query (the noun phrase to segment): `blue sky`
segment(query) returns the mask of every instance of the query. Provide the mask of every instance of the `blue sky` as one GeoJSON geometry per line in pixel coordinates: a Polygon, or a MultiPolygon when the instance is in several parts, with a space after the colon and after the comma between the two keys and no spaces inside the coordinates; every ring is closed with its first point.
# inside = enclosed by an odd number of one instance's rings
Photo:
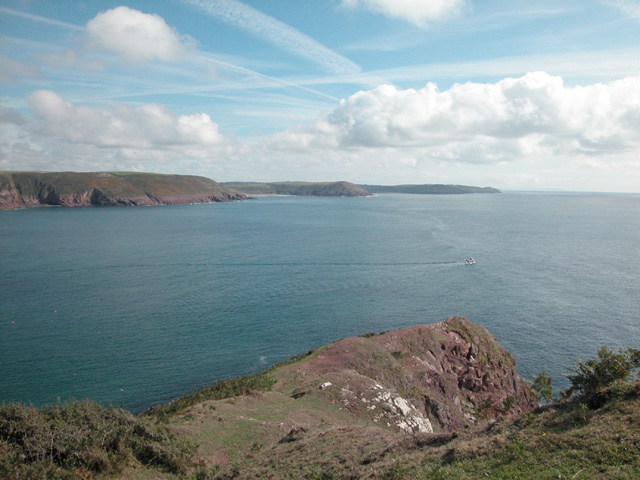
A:
{"type": "Polygon", "coordinates": [[[77,1],[1,0],[0,11],[0,170],[127,170],[203,175],[219,181],[346,180],[358,183],[456,183],[512,189],[558,189],[597,191],[640,192],[640,0],[511,1],[473,0],[258,0],[77,1]]]}

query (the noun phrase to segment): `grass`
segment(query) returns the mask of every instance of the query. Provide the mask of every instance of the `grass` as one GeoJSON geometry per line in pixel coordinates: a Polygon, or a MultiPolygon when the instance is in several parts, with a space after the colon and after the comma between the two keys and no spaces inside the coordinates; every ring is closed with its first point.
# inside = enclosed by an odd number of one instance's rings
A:
{"type": "Polygon", "coordinates": [[[168,404],[147,412],[150,415],[162,418],[167,418],[180,412],[187,408],[207,400],[220,400],[247,394],[252,391],[269,391],[275,382],[275,379],[265,372],[255,374],[226,380],[219,380],[210,385],[198,389],[188,394],[182,396],[168,404]]]}
{"type": "Polygon", "coordinates": [[[596,478],[609,479],[613,478],[626,479],[638,478],[640,474],[640,431],[637,427],[640,421],[640,401],[638,397],[639,385],[629,385],[626,395],[619,393],[600,409],[584,411],[584,404],[577,402],[565,402],[541,408],[514,421],[500,423],[484,432],[468,435],[453,442],[442,449],[431,452],[418,461],[415,455],[405,458],[405,478],[428,479],[474,479],[487,477],[500,479],[561,478],[592,479],[596,478]]]}
{"type": "MultiPolygon", "coordinates": [[[[89,401],[38,408],[16,404],[0,405],[0,478],[9,480],[90,478],[140,480],[185,478],[191,480],[206,480],[240,478],[315,479],[497,479],[631,479],[640,477],[640,381],[617,381],[598,391],[598,402],[587,402],[580,396],[543,406],[531,412],[446,435],[408,434],[370,422],[324,397],[316,387],[296,400],[273,384],[293,368],[288,367],[316,355],[322,349],[305,353],[257,374],[214,383],[180,398],[170,404],[137,417],[122,409],[102,407],[89,401]]],[[[384,359],[376,357],[377,349],[368,348],[369,369],[380,369],[384,359]]]]}
{"type": "Polygon", "coordinates": [[[265,371],[246,376],[242,376],[235,378],[218,380],[210,385],[199,388],[190,393],[186,394],[167,404],[158,408],[146,412],[146,414],[165,419],[182,411],[189,407],[208,400],[221,400],[233,397],[244,395],[254,391],[269,391],[277,381],[271,374],[274,370],[284,366],[295,364],[314,354],[316,350],[311,350],[307,352],[297,355],[292,358],[276,364],[265,371]]]}

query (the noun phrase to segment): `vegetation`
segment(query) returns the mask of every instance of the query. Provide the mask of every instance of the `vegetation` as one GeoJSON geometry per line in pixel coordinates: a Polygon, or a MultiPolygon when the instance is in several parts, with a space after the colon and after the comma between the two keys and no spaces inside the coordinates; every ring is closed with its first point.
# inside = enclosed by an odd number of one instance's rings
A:
{"type": "Polygon", "coordinates": [[[533,381],[531,385],[531,390],[538,398],[539,402],[543,400],[547,403],[551,402],[553,399],[552,381],[552,377],[547,376],[546,371],[543,370],[533,381]]]}
{"type": "Polygon", "coordinates": [[[106,408],[91,402],[76,402],[68,404],[46,407],[40,410],[30,406],[11,404],[0,406],[0,479],[28,479],[47,478],[52,479],[89,478],[95,474],[116,473],[136,462],[147,467],[156,467],[175,474],[184,474],[191,468],[194,449],[189,443],[176,437],[164,426],[153,419],[133,416],[130,412],[117,408],[106,408]]]}
{"type": "Polygon", "coordinates": [[[149,410],[145,414],[154,416],[165,419],[189,407],[208,400],[221,400],[247,394],[253,391],[269,391],[275,383],[275,379],[269,374],[275,369],[287,365],[299,362],[313,354],[316,350],[312,350],[295,356],[288,360],[275,364],[266,371],[246,376],[242,376],[231,379],[225,379],[219,380],[210,385],[199,388],[190,393],[184,395],[166,405],[149,410]]]}
{"type": "Polygon", "coordinates": [[[572,374],[566,376],[572,384],[563,394],[567,398],[574,394],[577,394],[588,401],[592,401],[608,387],[616,383],[628,380],[636,370],[640,369],[640,350],[629,347],[613,352],[606,347],[601,347],[598,351],[598,358],[589,360],[585,362],[581,361],[576,362],[572,374]]]}
{"type": "MultiPolygon", "coordinates": [[[[613,351],[602,347],[595,359],[577,362],[568,377],[571,384],[563,400],[548,404],[533,411],[451,434],[411,435],[344,419],[344,426],[319,430],[295,429],[285,436],[275,431],[272,442],[254,434],[266,425],[246,417],[248,408],[258,408],[259,402],[272,402],[256,418],[265,420],[285,408],[282,402],[306,402],[310,408],[315,400],[308,395],[301,400],[251,393],[272,390],[278,368],[305,360],[317,352],[310,351],[275,366],[263,373],[217,382],[182,397],[168,405],[136,417],[119,408],[105,408],[89,401],[40,408],[14,404],[0,405],[0,478],[13,480],[91,478],[171,479],[290,478],[326,479],[369,478],[385,479],[568,478],[582,479],[639,478],[640,469],[640,383],[633,377],[640,367],[638,350],[629,348],[613,351]],[[207,436],[224,437],[230,429],[244,425],[246,435],[236,431],[233,442],[245,441],[247,448],[234,444],[234,457],[220,463],[204,459],[216,458],[216,442],[208,441],[207,436]],[[244,401],[228,400],[232,397],[248,394],[244,401]]],[[[551,401],[551,379],[544,371],[533,381],[532,388],[541,399],[551,401]]],[[[508,413],[515,400],[509,396],[498,408],[508,413]]],[[[482,417],[482,410],[493,406],[481,405],[476,413],[482,417]]],[[[315,411],[309,410],[303,415],[313,415],[315,411]]]]}
{"type": "Polygon", "coordinates": [[[188,394],[182,396],[166,405],[150,410],[145,413],[161,418],[166,418],[179,412],[189,407],[206,400],[220,400],[247,394],[252,391],[265,391],[270,389],[276,381],[265,372],[246,376],[238,377],[233,379],[223,380],[219,380],[210,385],[198,389],[188,394]]]}

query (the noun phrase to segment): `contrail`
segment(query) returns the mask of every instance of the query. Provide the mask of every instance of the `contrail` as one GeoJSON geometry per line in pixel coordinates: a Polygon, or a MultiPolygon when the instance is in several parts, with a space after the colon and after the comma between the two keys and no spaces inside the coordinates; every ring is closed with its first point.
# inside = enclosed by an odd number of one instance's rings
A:
{"type": "Polygon", "coordinates": [[[236,0],[182,0],[183,3],[195,6],[208,14],[240,28],[274,45],[295,55],[311,61],[319,65],[324,69],[336,74],[350,74],[360,72],[360,68],[357,64],[326,47],[298,30],[278,20],[236,0]]]}
{"type": "Polygon", "coordinates": [[[298,89],[320,96],[327,98],[333,101],[339,101],[340,99],[314,89],[309,88],[299,84],[282,79],[265,75],[255,71],[236,65],[200,55],[200,57],[205,59],[213,63],[226,67],[230,69],[250,75],[262,78],[278,84],[282,86],[286,86],[298,89]]]}
{"type": "Polygon", "coordinates": [[[0,6],[0,12],[21,17],[34,21],[44,23],[78,31],[85,31],[84,27],[40,16],[24,12],[17,11],[15,10],[0,6]]]}

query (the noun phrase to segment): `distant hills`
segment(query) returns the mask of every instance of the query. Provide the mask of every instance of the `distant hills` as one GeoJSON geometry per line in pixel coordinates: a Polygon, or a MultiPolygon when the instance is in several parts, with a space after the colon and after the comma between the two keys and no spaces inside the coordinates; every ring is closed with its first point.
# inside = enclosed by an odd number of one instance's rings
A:
{"type": "Polygon", "coordinates": [[[168,175],[147,173],[103,172],[0,172],[0,209],[22,208],[36,206],[94,206],[155,205],[204,203],[243,200],[246,196],[205,177],[180,175],[168,175]]]}
{"type": "Polygon", "coordinates": [[[223,183],[225,186],[248,195],[299,195],[322,196],[368,196],[373,194],[392,193],[419,194],[463,194],[486,193],[501,193],[500,190],[490,187],[480,187],[460,185],[428,184],[419,185],[411,184],[390,186],[382,185],[372,185],[364,184],[358,185],[348,182],[342,181],[340,182],[274,182],[266,183],[232,182],[223,183]]]}
{"type": "Polygon", "coordinates": [[[357,185],[346,181],[328,182],[271,182],[267,183],[235,182],[218,183],[208,178],[199,176],[124,172],[0,172],[0,209],[9,209],[40,206],[120,206],[204,203],[244,200],[249,195],[284,195],[307,196],[360,197],[386,193],[435,194],[501,193],[496,188],[458,185],[442,185],[438,184],[386,186],[382,185],[357,185]]]}
{"type": "Polygon", "coordinates": [[[480,187],[460,185],[430,184],[425,184],[421,185],[411,184],[390,186],[378,185],[370,185],[362,184],[361,187],[372,193],[394,193],[417,194],[464,194],[487,193],[501,193],[500,190],[490,187],[480,187]]]}
{"type": "Polygon", "coordinates": [[[239,182],[231,182],[223,183],[224,186],[248,195],[285,195],[308,196],[338,196],[343,197],[347,196],[351,197],[370,196],[370,192],[355,184],[344,181],[336,182],[283,182],[261,183],[239,182]]]}

